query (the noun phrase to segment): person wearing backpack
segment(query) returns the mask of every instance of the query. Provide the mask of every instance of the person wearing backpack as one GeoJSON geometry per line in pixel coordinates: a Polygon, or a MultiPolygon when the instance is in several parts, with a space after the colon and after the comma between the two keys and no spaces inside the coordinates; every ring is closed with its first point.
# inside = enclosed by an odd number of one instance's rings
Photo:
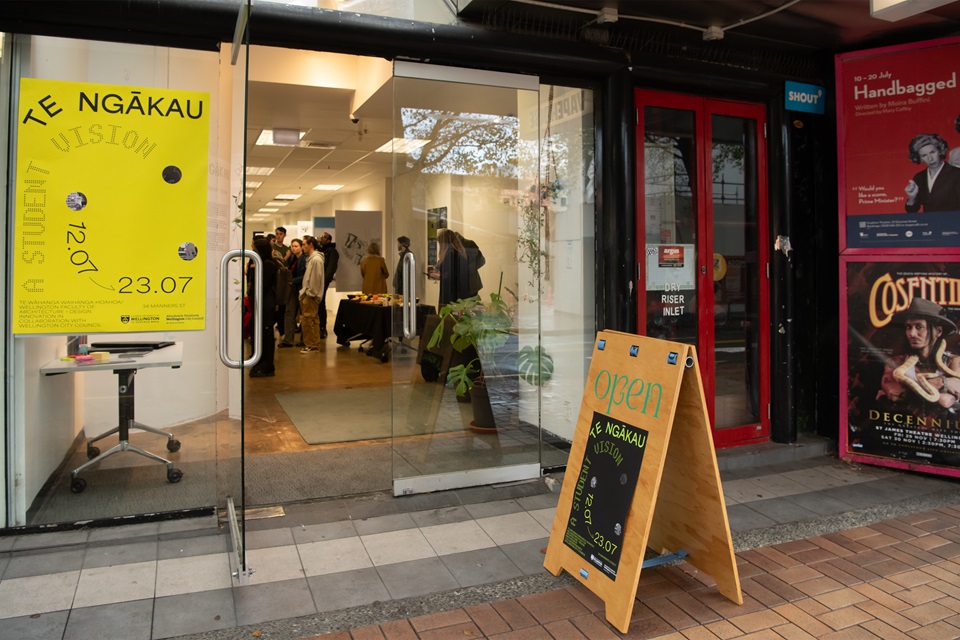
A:
{"type": "Polygon", "coordinates": [[[327,329],[327,320],[326,293],[334,277],[338,267],[339,255],[335,242],[333,242],[332,237],[328,232],[324,232],[318,239],[318,249],[322,253],[324,260],[324,292],[321,300],[320,319],[320,339],[326,339],[328,334],[327,329]]]}
{"type": "MultiPolygon", "coordinates": [[[[254,378],[275,376],[275,345],[274,328],[272,322],[276,310],[278,273],[280,265],[273,259],[270,243],[266,238],[258,238],[254,243],[254,250],[260,257],[262,261],[262,303],[261,307],[262,329],[262,337],[261,356],[258,362],[251,368],[249,376],[254,378]]],[[[248,277],[248,293],[253,301],[255,289],[253,278],[257,278],[256,269],[250,268],[247,273],[248,277]]]]}

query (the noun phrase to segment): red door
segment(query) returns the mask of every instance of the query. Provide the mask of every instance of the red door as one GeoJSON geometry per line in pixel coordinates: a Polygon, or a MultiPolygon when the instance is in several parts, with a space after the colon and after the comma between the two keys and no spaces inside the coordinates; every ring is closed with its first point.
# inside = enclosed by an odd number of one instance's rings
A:
{"type": "Polygon", "coordinates": [[[638,330],[648,336],[693,344],[697,349],[716,447],[766,441],[769,437],[769,297],[765,125],[765,109],[760,105],[637,90],[638,246],[640,285],[638,330]]]}

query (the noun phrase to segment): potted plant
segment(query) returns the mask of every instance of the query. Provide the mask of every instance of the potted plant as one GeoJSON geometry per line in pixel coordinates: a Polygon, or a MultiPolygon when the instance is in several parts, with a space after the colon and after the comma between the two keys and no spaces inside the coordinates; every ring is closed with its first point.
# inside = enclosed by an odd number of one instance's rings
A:
{"type": "MultiPolygon", "coordinates": [[[[447,334],[454,350],[461,355],[461,362],[450,367],[447,374],[447,382],[453,385],[459,397],[469,396],[474,409],[474,420],[470,425],[477,430],[496,430],[496,425],[489,399],[488,378],[499,376],[498,361],[502,356],[501,350],[508,342],[512,333],[513,321],[508,305],[499,294],[492,293],[486,303],[478,296],[452,302],[441,308],[438,315],[440,320],[429,341],[428,348],[437,348],[447,334]]],[[[539,348],[527,346],[518,352],[516,358],[520,376],[529,383],[539,385],[546,383],[552,375],[553,367],[552,359],[539,348]]]]}

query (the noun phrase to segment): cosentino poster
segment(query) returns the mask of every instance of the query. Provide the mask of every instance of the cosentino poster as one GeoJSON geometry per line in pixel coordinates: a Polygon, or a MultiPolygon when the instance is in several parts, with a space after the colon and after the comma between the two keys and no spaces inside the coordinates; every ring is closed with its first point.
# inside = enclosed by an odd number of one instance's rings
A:
{"type": "Polygon", "coordinates": [[[836,58],[838,117],[838,180],[842,232],[846,239],[846,248],[927,248],[960,246],[960,226],[956,222],[960,202],[960,39],[954,38],[903,46],[842,54],[836,58]]]}
{"type": "Polygon", "coordinates": [[[847,454],[884,458],[909,464],[960,468],[960,277],[960,262],[856,262],[850,261],[846,263],[847,375],[847,427],[845,449],[847,454]]]}

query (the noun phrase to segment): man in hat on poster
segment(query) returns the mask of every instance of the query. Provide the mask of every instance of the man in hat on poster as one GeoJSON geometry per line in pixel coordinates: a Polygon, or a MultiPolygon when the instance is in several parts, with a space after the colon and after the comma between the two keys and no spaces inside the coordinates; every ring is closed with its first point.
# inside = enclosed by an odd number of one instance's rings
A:
{"type": "Polygon", "coordinates": [[[908,308],[895,314],[892,319],[893,323],[904,327],[905,337],[909,347],[905,354],[903,363],[893,371],[894,377],[925,400],[938,403],[941,407],[950,408],[960,400],[960,356],[947,352],[945,337],[957,332],[956,324],[948,318],[943,307],[931,301],[914,297],[908,308]]]}

